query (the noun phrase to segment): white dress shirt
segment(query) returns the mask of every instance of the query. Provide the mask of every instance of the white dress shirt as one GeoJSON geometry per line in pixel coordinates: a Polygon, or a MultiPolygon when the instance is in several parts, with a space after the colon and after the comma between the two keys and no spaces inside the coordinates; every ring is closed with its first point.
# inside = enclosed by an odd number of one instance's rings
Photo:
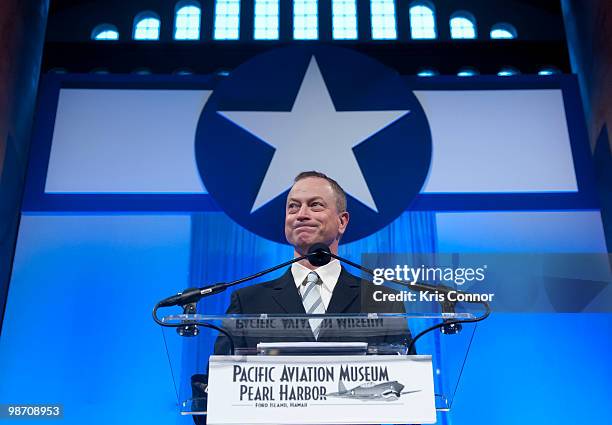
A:
{"type": "Polygon", "coordinates": [[[298,263],[293,263],[291,267],[291,272],[296,286],[301,296],[302,293],[301,286],[305,281],[308,274],[313,271],[317,273],[322,282],[320,289],[321,296],[326,312],[332,297],[333,291],[339,278],[341,271],[341,266],[339,261],[335,259],[329,262],[329,263],[314,270],[312,270],[298,263]]]}

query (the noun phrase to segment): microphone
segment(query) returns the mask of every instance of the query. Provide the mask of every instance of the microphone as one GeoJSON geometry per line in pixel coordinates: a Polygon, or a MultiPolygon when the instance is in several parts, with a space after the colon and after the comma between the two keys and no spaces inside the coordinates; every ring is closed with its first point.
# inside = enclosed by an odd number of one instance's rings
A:
{"type": "MultiPolygon", "coordinates": [[[[164,299],[157,304],[157,307],[183,306],[193,303],[198,302],[201,298],[219,293],[224,291],[228,288],[259,277],[301,260],[306,259],[315,267],[320,267],[329,263],[333,258],[350,265],[371,275],[374,276],[374,271],[332,253],[328,245],[321,243],[315,243],[308,249],[308,253],[296,258],[250,276],[227,283],[223,282],[199,288],[189,288],[177,294],[164,299]]],[[[440,292],[447,293],[452,291],[461,292],[449,287],[442,285],[430,285],[419,282],[409,283],[393,279],[387,279],[391,282],[397,283],[418,292],[422,292],[426,291],[435,293],[440,292]]],[[[444,305],[446,312],[453,312],[448,310],[449,305],[444,305]]]]}
{"type": "Polygon", "coordinates": [[[309,261],[313,266],[318,267],[323,266],[327,264],[331,261],[331,255],[329,246],[323,243],[315,243],[309,248],[307,256],[309,261]]]}
{"type": "MultiPolygon", "coordinates": [[[[316,243],[311,246],[306,254],[250,276],[227,283],[223,282],[199,288],[189,288],[180,293],[164,299],[153,308],[153,317],[156,323],[162,326],[178,327],[179,334],[189,336],[197,334],[197,327],[190,323],[182,323],[178,326],[166,324],[156,316],[159,307],[182,306],[186,314],[194,311],[195,305],[201,298],[225,291],[228,288],[259,277],[302,260],[307,259],[314,267],[320,267],[329,263],[333,258],[350,265],[375,277],[374,271],[330,252],[329,246],[323,243],[316,243]]],[[[487,302],[481,301],[476,303],[483,304],[487,312],[480,317],[469,319],[447,319],[422,331],[412,339],[408,348],[408,352],[412,352],[417,340],[434,329],[440,328],[444,334],[454,334],[461,331],[462,323],[468,323],[479,322],[486,319],[490,314],[490,308],[487,302]]],[[[418,282],[406,282],[394,279],[386,280],[399,284],[417,292],[439,292],[447,294],[452,291],[459,293],[465,293],[443,285],[431,285],[418,282]]],[[[455,301],[448,301],[447,297],[441,304],[443,313],[455,313],[455,301]]],[[[235,351],[232,335],[222,328],[209,324],[200,324],[202,325],[217,330],[229,338],[231,345],[231,352],[235,351]]]]}
{"type": "Polygon", "coordinates": [[[307,254],[293,259],[271,268],[247,277],[227,283],[223,282],[199,288],[188,288],[177,294],[164,299],[157,304],[157,307],[183,306],[193,303],[198,302],[201,298],[219,293],[224,291],[230,287],[259,277],[296,262],[306,259],[315,267],[319,267],[327,264],[331,261],[332,255],[328,246],[323,243],[315,243],[309,249],[307,254]]]}
{"type": "MultiPolygon", "coordinates": [[[[443,334],[458,334],[462,329],[462,323],[473,323],[482,321],[489,317],[490,313],[490,307],[488,303],[484,301],[474,302],[481,304],[485,307],[486,311],[483,315],[477,318],[463,319],[456,319],[446,318],[441,323],[428,327],[412,338],[407,352],[412,353],[415,346],[416,341],[426,334],[434,330],[439,328],[443,334]]],[[[456,301],[448,301],[448,295],[451,291],[460,294],[466,293],[444,285],[431,285],[419,282],[406,282],[394,279],[386,279],[389,281],[399,284],[417,292],[425,292],[444,293],[446,296],[444,301],[440,302],[442,313],[455,314],[455,309],[456,301]]],[[[317,243],[310,247],[307,255],[309,262],[317,267],[328,263],[333,258],[350,265],[373,276],[375,275],[374,271],[332,253],[327,245],[321,243],[317,243]]]]}
{"type": "MultiPolygon", "coordinates": [[[[323,243],[316,243],[310,247],[307,254],[309,262],[313,265],[318,267],[329,263],[332,257],[342,262],[350,265],[373,276],[375,275],[373,271],[361,265],[331,253],[329,246],[323,243]]],[[[424,292],[443,293],[447,295],[450,292],[464,293],[446,285],[432,285],[419,282],[406,282],[394,279],[386,279],[389,281],[399,284],[417,292],[424,292]]],[[[450,319],[444,319],[445,326],[443,329],[443,333],[453,334],[461,331],[461,325],[456,323],[453,327],[454,320],[450,319]]],[[[455,314],[455,309],[456,301],[449,301],[447,297],[445,300],[440,302],[442,313],[448,313],[455,314]]]]}
{"type": "Polygon", "coordinates": [[[176,306],[185,306],[189,304],[198,302],[201,298],[219,293],[224,291],[228,288],[262,276],[296,262],[306,259],[314,266],[319,267],[329,263],[331,260],[331,254],[328,246],[322,243],[318,243],[311,246],[307,254],[298,257],[250,276],[227,283],[223,282],[199,288],[189,288],[175,295],[165,298],[156,305],[156,308],[176,306]]]}
{"type": "MultiPolygon", "coordinates": [[[[337,259],[342,262],[350,265],[373,276],[375,275],[374,271],[337,255],[331,253],[329,246],[323,243],[315,243],[310,247],[306,256],[312,265],[318,267],[328,264],[331,260],[331,258],[337,259]]],[[[442,292],[446,293],[457,290],[444,285],[431,285],[419,282],[406,282],[394,279],[387,279],[387,280],[407,287],[419,292],[429,291],[430,292],[442,292]]]]}
{"type": "MultiPolygon", "coordinates": [[[[444,285],[431,285],[419,282],[411,282],[409,283],[394,279],[387,279],[391,282],[399,284],[417,292],[431,292],[436,293],[440,292],[446,294],[445,300],[440,302],[442,313],[454,314],[457,302],[448,300],[448,293],[452,291],[461,292],[444,285]]],[[[350,265],[373,276],[375,272],[358,264],[331,253],[329,247],[322,243],[316,243],[309,248],[308,253],[308,259],[311,264],[318,267],[329,263],[332,257],[350,265]]],[[[440,328],[442,333],[447,334],[456,334],[462,331],[461,321],[454,319],[444,319],[441,325],[435,325],[440,328]]],[[[434,328],[433,327],[424,331],[412,340],[409,352],[418,338],[434,328]]],[[[485,305],[488,311],[488,304],[485,305]]]]}
{"type": "MultiPolygon", "coordinates": [[[[165,326],[176,327],[180,336],[195,336],[199,333],[198,326],[187,320],[182,320],[178,326],[165,324],[157,315],[157,309],[164,307],[179,306],[183,308],[183,315],[192,314],[196,312],[196,304],[201,298],[219,293],[224,291],[228,288],[241,283],[252,280],[289,265],[302,260],[308,259],[310,263],[318,267],[327,264],[331,261],[331,254],[327,245],[321,243],[312,245],[307,254],[296,258],[250,276],[227,283],[223,282],[199,288],[188,288],[177,294],[166,298],[157,303],[153,310],[153,318],[155,322],[161,326],[165,326]]],[[[234,342],[231,334],[222,328],[209,323],[204,324],[199,325],[217,330],[225,335],[229,339],[231,347],[230,352],[234,353],[234,342]]]]}
{"type": "Polygon", "coordinates": [[[230,285],[226,283],[219,283],[217,284],[211,285],[200,288],[189,288],[182,291],[182,292],[164,299],[158,303],[158,307],[167,307],[179,305],[182,306],[199,301],[202,297],[222,292],[230,285]]]}

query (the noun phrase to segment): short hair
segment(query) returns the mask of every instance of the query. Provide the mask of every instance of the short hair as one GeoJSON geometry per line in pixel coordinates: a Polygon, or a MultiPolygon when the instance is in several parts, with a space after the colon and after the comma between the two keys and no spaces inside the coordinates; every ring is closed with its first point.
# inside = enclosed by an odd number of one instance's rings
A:
{"type": "Polygon", "coordinates": [[[347,207],[346,194],[342,187],[333,179],[329,177],[325,174],[321,172],[315,171],[305,171],[299,173],[294,180],[294,184],[303,179],[313,177],[320,178],[326,180],[330,184],[333,191],[336,197],[336,204],[338,212],[345,212],[347,207]]]}

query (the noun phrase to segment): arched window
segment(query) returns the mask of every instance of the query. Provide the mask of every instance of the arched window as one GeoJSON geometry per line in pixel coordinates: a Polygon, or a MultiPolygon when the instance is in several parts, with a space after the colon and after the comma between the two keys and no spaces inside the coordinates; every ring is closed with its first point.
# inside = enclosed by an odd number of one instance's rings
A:
{"type": "Polygon", "coordinates": [[[510,67],[504,67],[496,74],[499,76],[508,76],[517,75],[521,73],[515,68],[511,67],[510,67]]]}
{"type": "Polygon", "coordinates": [[[538,75],[547,76],[561,73],[559,69],[556,68],[551,66],[546,66],[548,67],[544,67],[539,70],[538,75]]]}
{"type": "Polygon", "coordinates": [[[149,12],[143,12],[137,15],[134,21],[133,39],[137,40],[159,40],[160,26],[160,20],[157,14],[153,12],[147,11],[149,12]]]}
{"type": "Polygon", "coordinates": [[[195,1],[180,1],[175,8],[175,18],[174,39],[179,40],[196,40],[200,39],[200,20],[201,11],[199,3],[195,1]]]}
{"type": "Polygon", "coordinates": [[[458,12],[453,14],[450,20],[450,26],[451,38],[456,39],[473,39],[477,37],[476,26],[476,21],[473,15],[467,12],[458,12]]]}
{"type": "Polygon", "coordinates": [[[457,76],[462,77],[466,77],[475,76],[479,74],[478,70],[472,67],[466,67],[462,68],[458,71],[457,76]]]}
{"type": "Polygon", "coordinates": [[[396,39],[397,37],[395,2],[394,0],[371,0],[371,19],[372,39],[396,39]]]}
{"type": "Polygon", "coordinates": [[[426,2],[419,2],[421,1],[412,3],[409,10],[411,31],[411,37],[414,39],[434,39],[437,37],[437,33],[435,19],[435,11],[432,3],[426,2]]]}
{"type": "Polygon", "coordinates": [[[437,71],[434,69],[427,68],[425,69],[421,69],[417,74],[417,76],[424,77],[430,77],[434,76],[439,75],[438,71],[437,71]]]}
{"type": "Polygon", "coordinates": [[[216,0],[214,30],[214,38],[218,40],[235,40],[239,39],[240,18],[240,0],[216,0]]]}
{"type": "Polygon", "coordinates": [[[303,40],[318,39],[318,0],[294,0],[294,39],[303,40]]]}
{"type": "Polygon", "coordinates": [[[119,40],[119,33],[116,26],[109,24],[100,24],[94,28],[91,34],[91,39],[96,40],[119,40]]]}
{"type": "Polygon", "coordinates": [[[279,39],[279,0],[255,0],[255,7],[254,32],[254,39],[265,40],[275,40],[279,39]]]}
{"type": "Polygon", "coordinates": [[[356,0],[333,0],[332,5],[332,31],[334,39],[357,39],[357,19],[356,0]]]}
{"type": "Polygon", "coordinates": [[[512,25],[505,23],[499,23],[494,25],[491,29],[490,36],[491,39],[513,39],[517,37],[517,33],[516,29],[512,25]]]}

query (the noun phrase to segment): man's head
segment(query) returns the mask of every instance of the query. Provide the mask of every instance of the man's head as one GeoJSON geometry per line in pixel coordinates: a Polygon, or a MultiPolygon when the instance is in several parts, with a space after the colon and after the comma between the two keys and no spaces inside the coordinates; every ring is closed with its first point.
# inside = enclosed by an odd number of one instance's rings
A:
{"type": "Polygon", "coordinates": [[[315,171],[301,172],[295,179],[288,196],[286,206],[285,235],[288,241],[295,249],[298,254],[305,254],[312,244],[320,242],[327,244],[332,252],[337,253],[338,243],[345,231],[349,220],[349,215],[346,209],[346,196],[344,191],[337,182],[324,174],[315,171]]]}

